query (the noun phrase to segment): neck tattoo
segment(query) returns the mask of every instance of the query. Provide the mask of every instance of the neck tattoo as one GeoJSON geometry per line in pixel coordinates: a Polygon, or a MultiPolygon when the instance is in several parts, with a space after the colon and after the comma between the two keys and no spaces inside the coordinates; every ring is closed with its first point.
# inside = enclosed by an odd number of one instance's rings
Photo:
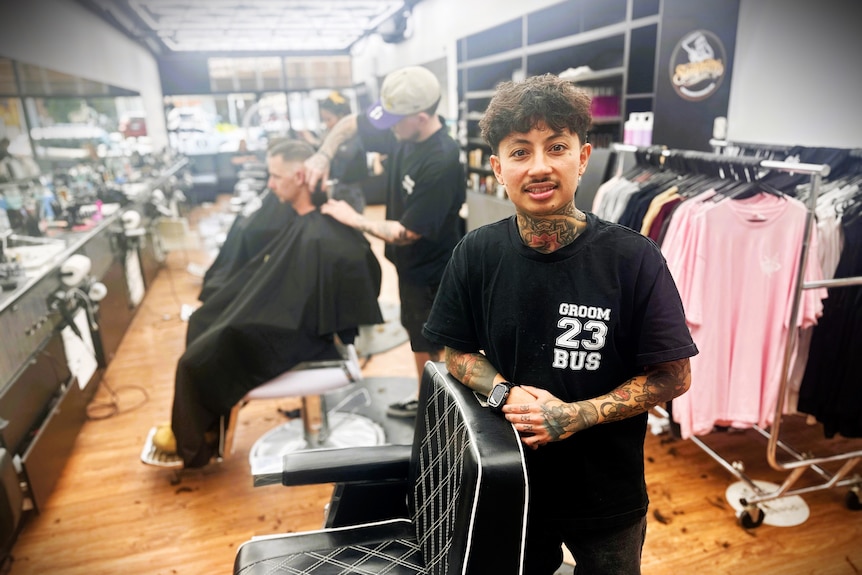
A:
{"type": "Polygon", "coordinates": [[[517,213],[517,220],[520,236],[525,245],[541,253],[552,253],[572,243],[586,228],[586,215],[572,206],[561,213],[546,215],[535,217],[517,213]]]}

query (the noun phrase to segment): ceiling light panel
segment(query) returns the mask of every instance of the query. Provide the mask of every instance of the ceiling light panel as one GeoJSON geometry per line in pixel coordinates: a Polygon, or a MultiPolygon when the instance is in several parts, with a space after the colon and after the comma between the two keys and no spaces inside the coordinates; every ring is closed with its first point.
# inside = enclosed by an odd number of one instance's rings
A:
{"type": "Polygon", "coordinates": [[[129,5],[147,26],[153,29],[170,49],[177,51],[286,51],[345,50],[394,14],[404,8],[404,0],[210,0],[206,2],[163,0],[129,0],[129,5]]]}

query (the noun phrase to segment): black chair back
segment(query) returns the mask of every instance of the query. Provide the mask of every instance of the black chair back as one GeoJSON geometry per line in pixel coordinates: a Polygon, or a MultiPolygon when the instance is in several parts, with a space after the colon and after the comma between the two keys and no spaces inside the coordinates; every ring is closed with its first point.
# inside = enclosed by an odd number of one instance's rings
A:
{"type": "Polygon", "coordinates": [[[420,396],[420,412],[417,417],[409,483],[413,488],[410,504],[417,536],[429,574],[464,573],[511,573],[513,565],[521,565],[527,510],[527,484],[523,448],[513,427],[500,416],[489,412],[474,392],[450,376],[442,363],[427,363],[420,396]]]}

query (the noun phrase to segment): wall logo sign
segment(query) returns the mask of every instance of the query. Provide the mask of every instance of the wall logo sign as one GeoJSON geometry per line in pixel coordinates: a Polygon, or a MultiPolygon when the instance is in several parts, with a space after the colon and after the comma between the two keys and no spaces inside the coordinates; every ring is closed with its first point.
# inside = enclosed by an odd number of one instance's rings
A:
{"type": "Polygon", "coordinates": [[[674,48],[670,62],[670,77],[672,85],[677,94],[685,100],[694,101],[704,100],[716,92],[725,75],[726,52],[720,39],[712,32],[705,30],[696,30],[683,37],[674,48]]]}

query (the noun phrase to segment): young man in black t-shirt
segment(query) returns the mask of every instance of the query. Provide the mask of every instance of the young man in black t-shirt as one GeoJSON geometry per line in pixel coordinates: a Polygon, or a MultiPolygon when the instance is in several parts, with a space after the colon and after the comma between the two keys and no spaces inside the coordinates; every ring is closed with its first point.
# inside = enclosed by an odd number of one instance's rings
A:
{"type": "Polygon", "coordinates": [[[698,353],[686,325],[680,297],[657,244],[636,232],[577,210],[574,195],[592,150],[585,137],[591,121],[589,96],[557,76],[544,75],[499,85],[479,125],[492,151],[491,164],[500,185],[505,185],[517,214],[468,233],[453,252],[424,331],[427,338],[444,346],[449,373],[471,388],[489,397],[488,404],[514,425],[527,450],[530,497],[525,574],[552,575],[561,563],[564,542],[575,558],[579,571],[596,575],[638,575],[648,501],[644,477],[643,448],[648,409],[684,393],[690,385],[689,357],[698,353]]]}
{"type": "MultiPolygon", "coordinates": [[[[331,200],[320,209],[345,224],[386,241],[385,255],[394,265],[398,274],[402,324],[408,332],[419,379],[427,360],[441,360],[442,346],[425,338],[421,331],[432,305],[444,269],[455,245],[462,236],[463,227],[459,213],[466,196],[466,179],[460,160],[459,146],[447,133],[443,119],[435,113],[441,94],[437,78],[426,68],[415,66],[396,70],[386,77],[381,87],[381,99],[363,115],[351,115],[342,119],[331,130],[315,155],[306,162],[311,187],[326,176],[332,156],[342,142],[358,133],[365,149],[387,155],[386,221],[371,221],[344,202],[331,200]]],[[[415,417],[417,405],[416,396],[390,406],[388,413],[393,416],[415,417]]]]}

